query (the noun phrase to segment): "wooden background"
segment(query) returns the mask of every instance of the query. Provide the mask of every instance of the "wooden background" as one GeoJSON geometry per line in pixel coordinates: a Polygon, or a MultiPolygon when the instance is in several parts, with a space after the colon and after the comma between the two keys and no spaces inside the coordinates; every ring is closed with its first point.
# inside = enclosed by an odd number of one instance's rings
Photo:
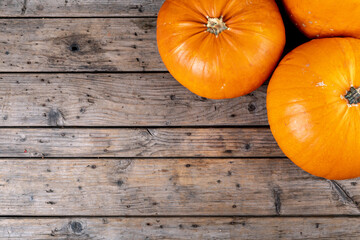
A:
{"type": "MultiPolygon", "coordinates": [[[[330,181],[312,176],[299,169],[284,156],[274,140],[268,126],[266,110],[266,84],[251,94],[236,99],[216,101],[198,97],[179,85],[166,70],[157,51],[156,42],[156,15],[164,0],[0,0],[0,238],[5,239],[248,239],[346,239],[360,237],[360,197],[359,180],[330,181]]],[[[306,41],[285,16],[288,41],[285,52],[306,41]]]]}

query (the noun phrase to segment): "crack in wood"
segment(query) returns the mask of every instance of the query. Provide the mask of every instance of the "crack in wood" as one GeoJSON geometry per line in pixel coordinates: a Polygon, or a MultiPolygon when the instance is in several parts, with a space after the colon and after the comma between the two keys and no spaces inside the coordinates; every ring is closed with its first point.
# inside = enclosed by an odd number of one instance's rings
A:
{"type": "Polygon", "coordinates": [[[339,200],[343,202],[344,204],[348,204],[355,205],[355,207],[359,210],[360,210],[359,203],[353,199],[343,186],[340,185],[337,181],[333,180],[328,180],[333,191],[339,198],[339,200]]]}
{"type": "Polygon", "coordinates": [[[154,137],[153,133],[147,128],[146,129],[147,133],[152,137],[154,137]]]}

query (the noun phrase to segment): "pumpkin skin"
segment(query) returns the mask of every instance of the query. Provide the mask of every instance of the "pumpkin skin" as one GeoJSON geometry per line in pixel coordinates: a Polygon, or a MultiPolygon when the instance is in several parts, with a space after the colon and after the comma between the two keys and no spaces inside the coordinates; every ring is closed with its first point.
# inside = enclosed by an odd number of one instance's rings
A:
{"type": "Polygon", "coordinates": [[[348,179],[360,176],[360,140],[359,136],[360,126],[360,106],[356,104],[350,104],[345,96],[352,86],[360,88],[360,40],[353,38],[330,38],[326,39],[316,39],[302,45],[295,49],[283,58],[273,75],[268,86],[267,97],[268,118],[271,130],[278,144],[287,157],[304,170],[314,175],[330,179],[348,179]]]}
{"type": "Polygon", "coordinates": [[[283,22],[276,3],[272,0],[166,0],[162,6],[158,15],[157,26],[157,39],[158,47],[162,60],[173,77],[192,92],[203,97],[214,99],[235,98],[249,93],[258,88],[267,79],[274,69],[282,53],[285,43],[285,32],[283,22]],[[208,18],[222,18],[228,29],[224,30],[217,35],[207,31],[208,18]]]}
{"type": "Polygon", "coordinates": [[[292,20],[305,35],[310,38],[320,38],[337,36],[360,37],[360,0],[283,0],[284,5],[292,20]]]}

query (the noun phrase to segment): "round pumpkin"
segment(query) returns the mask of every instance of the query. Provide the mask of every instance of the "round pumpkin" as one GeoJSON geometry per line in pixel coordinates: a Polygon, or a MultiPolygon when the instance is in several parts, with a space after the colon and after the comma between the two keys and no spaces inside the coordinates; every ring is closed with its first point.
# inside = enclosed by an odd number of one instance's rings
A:
{"type": "Polygon", "coordinates": [[[329,37],[337,36],[360,37],[360,0],[282,0],[292,20],[303,33],[310,38],[329,37]]]}
{"type": "Polygon", "coordinates": [[[271,130],[278,144],[284,153],[297,165],[306,171],[314,175],[330,179],[348,179],[360,176],[360,104],[360,50],[360,40],[353,38],[325,38],[313,40],[298,47],[284,57],[275,71],[270,81],[267,92],[267,100],[268,118],[271,130]]]}
{"type": "Polygon", "coordinates": [[[159,11],[157,23],[157,41],[160,54],[165,65],[174,78],[191,91],[203,97],[214,99],[232,98],[247,94],[259,87],[269,77],[276,65],[282,53],[285,42],[285,34],[283,22],[276,3],[272,0],[166,0],[159,11]]]}

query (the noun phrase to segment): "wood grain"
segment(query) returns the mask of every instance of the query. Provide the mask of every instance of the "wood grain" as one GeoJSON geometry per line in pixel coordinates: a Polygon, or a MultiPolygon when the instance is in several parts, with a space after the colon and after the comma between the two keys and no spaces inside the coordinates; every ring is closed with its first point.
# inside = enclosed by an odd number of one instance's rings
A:
{"type": "Polygon", "coordinates": [[[1,215],[6,216],[14,215],[19,216],[163,216],[237,216],[312,215],[360,215],[358,203],[360,199],[359,180],[329,181],[309,175],[284,158],[285,159],[43,159],[0,159],[0,203],[1,215]]]}
{"type": "Polygon", "coordinates": [[[0,71],[12,72],[69,71],[81,72],[86,71],[162,71],[166,70],[157,51],[156,38],[156,19],[148,18],[90,18],[88,19],[0,19],[1,32],[0,37],[0,71]]]}
{"type": "MultiPolygon", "coordinates": [[[[0,239],[226,239],[360,239],[359,225],[360,203],[359,179],[343,181],[330,181],[309,175],[284,158],[265,158],[270,157],[285,157],[274,140],[268,128],[240,128],[239,126],[267,126],[266,109],[266,85],[246,96],[237,99],[217,101],[201,98],[189,92],[173,79],[166,71],[157,50],[156,41],[156,16],[164,0],[15,0],[0,0],[0,70],[0,164],[0,229],[0,239]],[[24,128],[45,126],[70,127],[66,128],[24,128]],[[85,72],[82,74],[64,74],[67,72],[85,72]],[[80,127],[114,127],[110,128],[84,128],[80,127]],[[250,159],[231,157],[260,157],[250,159]]],[[[288,41],[285,53],[306,40],[285,16],[283,7],[279,7],[284,15],[288,41]]]]}
{"type": "Polygon", "coordinates": [[[60,219],[56,218],[12,219],[0,218],[0,232],[3,233],[0,239],[105,239],[109,240],[126,239],[132,240],[155,239],[239,239],[253,240],[276,239],[360,239],[360,220],[356,218],[345,217],[339,218],[232,218],[215,218],[210,218],[70,218],[60,219]]]}
{"type": "Polygon", "coordinates": [[[0,92],[0,126],[207,126],[226,125],[230,126],[249,125],[267,125],[266,100],[266,85],[250,94],[236,99],[220,100],[214,100],[203,98],[193,94],[181,85],[167,73],[148,73],[146,74],[0,74],[1,87],[0,92]]]}
{"type": "Polygon", "coordinates": [[[88,16],[97,17],[118,17],[141,16],[156,16],[164,0],[109,0],[105,1],[93,0],[65,0],[61,1],[57,0],[10,0],[0,0],[0,17],[90,17],[88,16]]]}
{"type": "MultiPolygon", "coordinates": [[[[284,156],[278,147],[269,129],[265,128],[150,128],[120,128],[108,129],[98,128],[94,129],[80,128],[69,128],[65,129],[51,128],[34,128],[30,129],[4,128],[0,128],[0,157],[241,157],[284,156]]],[[[55,115],[61,118],[61,112],[55,115]]]]}

